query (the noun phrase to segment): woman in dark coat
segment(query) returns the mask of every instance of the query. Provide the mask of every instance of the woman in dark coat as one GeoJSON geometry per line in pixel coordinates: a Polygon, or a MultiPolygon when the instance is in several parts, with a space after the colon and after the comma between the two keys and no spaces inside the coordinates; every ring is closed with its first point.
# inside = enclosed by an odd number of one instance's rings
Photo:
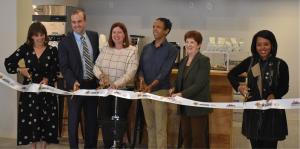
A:
{"type": "MultiPolygon", "coordinates": [[[[211,101],[210,96],[209,74],[210,72],[210,62],[209,58],[203,55],[199,52],[202,42],[202,36],[200,32],[196,31],[188,31],[184,37],[187,56],[183,58],[179,65],[178,75],[175,84],[175,88],[169,90],[172,96],[182,96],[182,97],[197,101],[207,102],[211,101]]],[[[183,142],[184,148],[209,148],[208,131],[208,115],[211,110],[212,109],[187,106],[179,106],[179,110],[181,117],[181,125],[183,133],[183,142]]]]}
{"type": "MultiPolygon", "coordinates": [[[[285,61],[276,57],[277,49],[277,42],[273,33],[267,30],[262,30],[255,34],[253,38],[251,48],[252,56],[247,58],[229,72],[228,78],[234,89],[246,97],[247,101],[268,100],[281,98],[288,92],[289,84],[289,74],[288,67],[285,61]],[[247,83],[241,84],[242,79],[238,75],[247,72],[247,83]]],[[[285,110],[281,109],[258,110],[246,109],[243,114],[242,133],[245,136],[250,140],[252,148],[277,148],[277,144],[279,140],[284,140],[288,134],[285,110]]]]}
{"type": "MultiPolygon", "coordinates": [[[[57,48],[49,46],[48,43],[47,32],[44,26],[40,22],[32,23],[28,31],[27,41],[15,51],[12,55],[5,59],[5,66],[8,73],[14,74],[18,72],[22,75],[24,79],[23,84],[38,83],[53,86],[56,79],[56,75],[58,71],[57,54],[57,48]],[[26,66],[19,67],[18,62],[23,58],[26,66]]],[[[25,92],[20,94],[18,105],[18,118],[17,141],[17,145],[23,145],[32,144],[32,148],[36,148],[38,142],[41,142],[41,148],[46,148],[47,143],[58,143],[57,135],[58,129],[58,112],[57,99],[55,94],[47,93],[38,93],[40,94],[25,92]]]]}

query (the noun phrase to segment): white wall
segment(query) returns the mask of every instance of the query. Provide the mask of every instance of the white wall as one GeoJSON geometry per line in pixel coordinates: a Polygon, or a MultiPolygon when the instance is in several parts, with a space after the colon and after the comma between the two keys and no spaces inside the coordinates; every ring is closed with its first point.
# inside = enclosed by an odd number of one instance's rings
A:
{"type": "MultiPolygon", "coordinates": [[[[32,0],[24,0],[20,1],[14,0],[5,0],[6,5],[2,5],[0,12],[0,17],[3,19],[0,30],[0,34],[6,36],[0,36],[0,40],[2,47],[2,53],[0,56],[0,71],[6,74],[15,79],[17,78],[15,74],[12,75],[7,73],[4,66],[4,61],[6,57],[7,57],[15,51],[19,45],[23,44],[26,39],[27,33],[28,28],[31,23],[31,10],[32,10],[31,6],[32,0]]],[[[9,88],[0,85],[0,96],[2,97],[0,101],[0,110],[1,108],[0,117],[1,121],[0,122],[0,137],[12,138],[16,138],[17,132],[17,92],[9,88]]]]}
{"type": "Polygon", "coordinates": [[[78,6],[78,4],[79,0],[32,0],[32,4],[37,5],[61,5],[74,6],[78,6]]]}
{"type": "MultiPolygon", "coordinates": [[[[298,16],[299,14],[298,19],[299,17],[298,21],[299,25],[300,23],[300,9],[298,9],[298,16]]],[[[298,143],[300,147],[300,136],[299,134],[298,137],[298,141],[299,143],[298,143]]],[[[300,59],[298,62],[298,69],[299,67],[300,65],[300,59]]],[[[300,88],[298,85],[298,93],[300,93],[300,88]]],[[[298,117],[298,120],[300,121],[300,115],[299,113],[297,119],[298,117]]],[[[300,49],[300,45],[298,42],[298,48],[299,46],[298,51],[300,49]]],[[[300,1],[298,4],[298,8],[300,8],[300,1]]],[[[298,59],[300,56],[300,52],[298,52],[298,59]]],[[[300,30],[298,30],[298,35],[300,35],[300,30]]],[[[299,69],[298,70],[298,74],[300,74],[300,69],[299,69]]],[[[300,110],[299,110],[296,112],[300,113],[300,110]]],[[[300,122],[299,123],[298,121],[298,127],[300,124],[300,122]]],[[[298,41],[299,43],[299,38],[298,41]]],[[[299,79],[299,76],[298,77],[299,79]]]]}
{"type": "MultiPolygon", "coordinates": [[[[4,59],[13,52],[16,48],[17,37],[16,16],[16,1],[18,0],[6,0],[2,1],[2,6],[0,10],[0,18],[2,19],[1,23],[0,34],[1,53],[0,58],[0,71],[4,73],[6,73],[6,71],[4,65],[4,59]]],[[[0,137],[15,138],[17,133],[16,131],[17,125],[17,92],[9,88],[5,87],[1,84],[0,87],[0,96],[1,94],[0,103],[0,137]]],[[[11,77],[16,78],[16,75],[10,75],[11,77]]]]}
{"type": "Polygon", "coordinates": [[[299,33],[299,4],[298,0],[271,0],[273,1],[247,0],[100,0],[83,0],[79,2],[79,6],[83,8],[87,11],[88,21],[89,28],[108,35],[111,24],[117,21],[125,22],[130,34],[138,34],[145,35],[148,41],[152,40],[152,23],[155,18],[160,17],[169,17],[173,23],[173,27],[168,39],[170,41],[176,41],[183,45],[183,36],[186,31],[193,29],[201,31],[204,37],[204,49],[209,36],[237,37],[245,42],[246,51],[250,49],[251,40],[254,34],[258,31],[264,29],[272,30],[276,36],[279,44],[277,56],[283,58],[288,64],[290,68],[290,90],[286,97],[299,97],[299,33]]]}
{"type": "Polygon", "coordinates": [[[24,43],[27,37],[28,30],[30,25],[31,25],[32,21],[32,15],[33,11],[32,6],[32,0],[20,0],[22,1],[17,1],[17,45],[19,46],[24,43]]]}

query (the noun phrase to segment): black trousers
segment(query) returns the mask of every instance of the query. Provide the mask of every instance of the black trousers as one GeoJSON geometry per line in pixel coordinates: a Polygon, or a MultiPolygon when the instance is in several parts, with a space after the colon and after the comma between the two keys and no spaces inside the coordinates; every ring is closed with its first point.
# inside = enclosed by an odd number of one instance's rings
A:
{"type": "MultiPolygon", "coordinates": [[[[84,148],[87,148],[92,149],[97,147],[98,130],[97,121],[97,110],[98,98],[96,97],[90,96],[92,97],[84,96],[73,96],[73,98],[69,96],[68,99],[68,131],[70,148],[78,148],[78,129],[80,118],[82,107],[84,111],[85,122],[84,120],[84,127],[85,125],[84,132],[85,132],[84,137],[84,148]]],[[[80,84],[80,88],[83,89],[95,89],[96,87],[96,82],[90,81],[92,82],[81,82],[80,84]]]]}
{"type": "Polygon", "coordinates": [[[181,116],[181,125],[183,137],[183,142],[184,148],[195,148],[208,149],[209,147],[209,122],[208,115],[204,115],[202,116],[181,116]]]}
{"type": "Polygon", "coordinates": [[[127,129],[127,118],[129,107],[130,109],[131,102],[130,100],[121,98],[118,97],[117,108],[117,114],[119,117],[119,122],[118,120],[116,124],[112,119],[113,114],[114,115],[115,100],[115,96],[107,96],[109,97],[104,97],[100,98],[99,103],[99,108],[98,112],[99,120],[102,130],[103,139],[104,145],[105,148],[109,148],[113,145],[114,135],[114,130],[116,133],[116,138],[119,142],[120,146],[123,142],[123,138],[124,134],[127,129]],[[114,127],[116,127],[116,132],[114,128],[114,127]]]}
{"type": "Polygon", "coordinates": [[[250,139],[251,144],[252,148],[253,149],[276,149],[277,147],[277,145],[278,141],[276,140],[272,141],[258,140],[250,139]]]}

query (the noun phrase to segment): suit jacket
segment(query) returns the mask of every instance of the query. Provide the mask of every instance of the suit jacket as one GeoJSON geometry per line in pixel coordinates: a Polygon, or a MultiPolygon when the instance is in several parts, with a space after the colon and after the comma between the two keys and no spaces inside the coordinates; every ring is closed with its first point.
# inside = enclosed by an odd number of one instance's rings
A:
{"type": "MultiPolygon", "coordinates": [[[[83,78],[83,71],[81,59],[80,52],[75,39],[73,32],[69,32],[65,38],[60,42],[59,43],[58,48],[58,52],[59,60],[60,70],[62,73],[67,84],[67,89],[72,89],[74,84],[76,80],[80,83],[82,82],[83,78]]],[[[86,31],[86,33],[89,39],[93,49],[93,61],[95,64],[95,61],[99,54],[99,38],[98,33],[91,31],[86,31]]]]}
{"type": "MultiPolygon", "coordinates": [[[[210,92],[210,83],[209,79],[210,67],[210,62],[209,58],[199,53],[194,57],[194,58],[191,63],[189,70],[184,74],[184,69],[188,60],[188,57],[186,57],[180,62],[179,66],[178,75],[176,81],[175,91],[177,92],[181,92],[183,97],[186,98],[193,100],[198,101],[208,102],[211,101],[210,92]]],[[[180,114],[188,116],[196,116],[205,115],[212,111],[212,109],[187,106],[180,106],[180,114]]]]}

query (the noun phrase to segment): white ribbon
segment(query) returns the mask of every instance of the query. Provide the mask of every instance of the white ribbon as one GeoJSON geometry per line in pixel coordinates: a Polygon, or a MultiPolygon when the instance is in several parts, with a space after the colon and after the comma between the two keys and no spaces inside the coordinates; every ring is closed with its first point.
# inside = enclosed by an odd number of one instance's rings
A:
{"type": "Polygon", "coordinates": [[[34,84],[23,85],[17,82],[4,74],[0,72],[0,83],[13,89],[22,92],[32,92],[36,93],[43,92],[53,93],[63,95],[69,95],[92,96],[96,96],[105,97],[111,95],[132,100],[137,99],[150,99],[162,102],[166,102],[181,105],[209,108],[228,109],[258,109],[262,110],[271,109],[300,109],[300,98],[280,99],[273,99],[269,101],[263,100],[247,102],[201,102],[192,100],[177,96],[175,97],[164,97],[149,93],[128,91],[121,90],[107,89],[93,89],[89,90],[85,89],[81,89],[74,92],[71,92],[58,89],[48,85],[40,84],[32,83],[34,84]]]}

